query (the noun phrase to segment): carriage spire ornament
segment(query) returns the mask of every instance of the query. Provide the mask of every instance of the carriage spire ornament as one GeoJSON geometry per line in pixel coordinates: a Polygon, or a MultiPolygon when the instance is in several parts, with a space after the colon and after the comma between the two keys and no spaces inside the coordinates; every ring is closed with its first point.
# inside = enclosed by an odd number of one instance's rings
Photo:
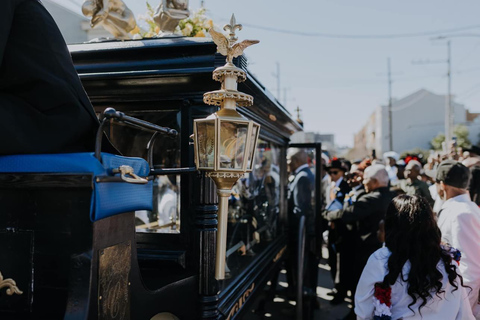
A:
{"type": "Polygon", "coordinates": [[[229,31],[229,39],[228,39],[232,44],[238,40],[237,36],[236,38],[235,30],[238,29],[239,31],[242,30],[242,25],[240,24],[236,24],[236,20],[234,15],[233,13],[230,22],[231,23],[226,25],[222,28],[226,31],[229,31]]]}
{"type": "Polygon", "coordinates": [[[236,107],[247,107],[253,105],[253,97],[237,90],[237,84],[246,80],[246,72],[233,64],[233,58],[240,56],[247,47],[260,42],[256,40],[245,40],[239,43],[235,43],[237,39],[235,33],[236,29],[241,30],[241,25],[237,24],[233,14],[229,25],[225,26],[224,30],[229,30],[229,38],[211,28],[209,32],[217,47],[218,52],[226,57],[226,65],[213,70],[213,79],[221,83],[221,89],[205,93],[203,99],[205,104],[217,106],[221,109],[207,118],[194,120],[194,139],[195,161],[197,169],[205,171],[207,176],[213,179],[217,187],[219,198],[216,261],[215,278],[220,280],[225,278],[225,260],[226,246],[228,198],[231,194],[232,187],[245,172],[252,172],[256,147],[260,129],[260,125],[244,117],[237,112],[236,107]]]}
{"type": "Polygon", "coordinates": [[[236,36],[235,31],[236,29],[241,30],[243,26],[237,23],[233,14],[229,25],[224,25],[224,30],[230,30],[229,39],[223,34],[214,30],[214,28],[210,28],[209,32],[217,47],[218,52],[227,57],[227,63],[232,64],[232,60],[237,57],[243,54],[243,51],[249,46],[259,43],[259,40],[245,40],[239,43],[235,43],[238,39],[236,36]]]}

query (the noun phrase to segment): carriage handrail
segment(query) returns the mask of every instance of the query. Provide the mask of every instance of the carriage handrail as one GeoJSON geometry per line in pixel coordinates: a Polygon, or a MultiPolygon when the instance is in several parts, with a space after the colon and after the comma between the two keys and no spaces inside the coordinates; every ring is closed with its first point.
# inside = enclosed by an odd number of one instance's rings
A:
{"type": "Polygon", "coordinates": [[[124,112],[117,111],[113,108],[106,108],[102,114],[101,119],[105,118],[110,119],[114,119],[118,121],[122,122],[128,125],[138,126],[144,129],[167,134],[169,135],[176,136],[179,134],[175,129],[173,129],[166,127],[162,127],[146,121],[126,115],[124,112]]]}
{"type": "MultiPolygon", "coordinates": [[[[130,126],[144,130],[155,132],[151,140],[148,145],[153,144],[153,142],[158,133],[163,133],[174,137],[178,136],[177,130],[166,127],[162,127],[146,121],[126,115],[124,112],[117,111],[113,108],[106,108],[100,116],[100,124],[99,128],[97,132],[95,148],[95,157],[101,162],[101,143],[103,135],[103,128],[108,120],[112,119],[130,126]]],[[[151,163],[148,164],[152,165],[151,163]]]]}

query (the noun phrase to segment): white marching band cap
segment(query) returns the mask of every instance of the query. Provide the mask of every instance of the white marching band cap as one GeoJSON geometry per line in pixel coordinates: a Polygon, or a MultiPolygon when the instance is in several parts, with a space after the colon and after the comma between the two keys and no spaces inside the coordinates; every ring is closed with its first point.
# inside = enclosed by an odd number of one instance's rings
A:
{"type": "Polygon", "coordinates": [[[392,158],[396,160],[394,161],[398,161],[400,157],[401,156],[397,153],[393,151],[388,151],[390,152],[386,152],[383,154],[383,158],[385,159],[388,158],[392,158]]]}

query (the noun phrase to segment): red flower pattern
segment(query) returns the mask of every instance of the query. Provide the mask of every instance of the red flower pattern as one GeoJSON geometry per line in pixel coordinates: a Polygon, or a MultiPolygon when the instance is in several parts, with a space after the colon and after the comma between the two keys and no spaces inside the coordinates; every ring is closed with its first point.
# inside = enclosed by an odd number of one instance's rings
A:
{"type": "Polygon", "coordinates": [[[382,288],[382,284],[380,283],[376,283],[375,286],[374,296],[382,303],[383,303],[389,307],[391,307],[391,287],[389,286],[386,288],[382,288]]]}

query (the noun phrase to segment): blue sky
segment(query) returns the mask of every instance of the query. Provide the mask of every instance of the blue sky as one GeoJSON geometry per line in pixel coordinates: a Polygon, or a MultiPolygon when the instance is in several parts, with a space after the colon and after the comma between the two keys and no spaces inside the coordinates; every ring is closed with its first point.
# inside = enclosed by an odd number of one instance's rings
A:
{"type": "MultiPolygon", "coordinates": [[[[280,65],[281,93],[280,99],[292,113],[298,105],[301,109],[306,131],[335,134],[337,144],[353,146],[353,134],[359,130],[376,107],[388,101],[387,71],[387,57],[391,59],[393,79],[393,97],[399,99],[422,88],[444,95],[447,90],[446,64],[447,50],[445,41],[432,41],[430,36],[404,38],[366,39],[325,38],[264,30],[257,27],[264,27],[301,33],[318,33],[348,35],[380,35],[414,33],[447,30],[472,26],[478,27],[455,34],[478,34],[478,37],[452,37],[452,92],[471,112],[480,112],[480,0],[451,1],[437,0],[409,0],[397,1],[375,0],[314,0],[302,1],[244,0],[205,0],[204,4],[215,24],[221,26],[228,22],[232,13],[244,27],[238,34],[239,39],[258,39],[260,44],[247,48],[246,55],[249,60],[249,68],[276,97],[277,93],[276,64],[280,65]],[[440,61],[432,64],[412,64],[419,60],[440,61]]],[[[123,0],[137,15],[145,13],[146,7],[142,0],[123,0]]],[[[200,0],[190,0],[190,9],[195,10],[200,7],[200,0]]],[[[151,0],[151,5],[156,6],[161,0],[151,0]]]]}

